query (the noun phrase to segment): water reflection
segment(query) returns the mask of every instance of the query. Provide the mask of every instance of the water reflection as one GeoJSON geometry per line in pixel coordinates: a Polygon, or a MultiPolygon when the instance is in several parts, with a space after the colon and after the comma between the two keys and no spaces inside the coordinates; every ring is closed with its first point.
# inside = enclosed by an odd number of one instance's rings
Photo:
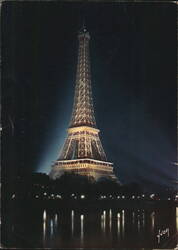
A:
{"type": "Polygon", "coordinates": [[[138,215],[138,222],[137,223],[138,233],[140,233],[141,225],[140,219],[140,215],[138,215]]]}
{"type": "Polygon", "coordinates": [[[109,213],[109,229],[111,233],[112,225],[112,210],[110,208],[109,213]]]}
{"type": "Polygon", "coordinates": [[[71,227],[72,235],[73,237],[74,229],[74,210],[72,210],[71,213],[71,227]]]}
{"type": "Polygon", "coordinates": [[[151,214],[151,229],[154,234],[155,221],[155,213],[154,210],[151,214]]]}
{"type": "MultiPolygon", "coordinates": [[[[160,248],[162,244],[176,234],[176,221],[178,224],[178,219],[176,220],[176,213],[171,210],[170,213],[166,211],[169,215],[169,220],[165,215],[165,211],[160,209],[155,211],[151,210],[133,209],[135,210],[112,208],[99,209],[96,211],[89,211],[86,209],[81,210],[76,208],[72,209],[56,211],[46,209],[41,212],[41,217],[38,217],[31,213],[31,222],[26,223],[21,222],[21,227],[29,233],[23,236],[27,238],[33,237],[33,241],[37,240],[35,246],[48,248],[74,248],[87,247],[85,248],[94,247],[109,247],[107,248],[116,247],[125,247],[124,243],[128,241],[136,248],[141,245],[148,248],[160,248]],[[32,221],[37,224],[30,227],[30,224],[32,221]],[[42,235],[40,243],[40,234],[42,235]],[[36,231],[33,233],[34,227],[36,231]],[[33,230],[30,232],[30,228],[33,230]]],[[[14,221],[11,225],[13,236],[17,235],[16,229],[17,227],[14,221]]],[[[28,247],[28,245],[24,245],[24,247],[28,247]]]]}
{"type": "Polygon", "coordinates": [[[43,215],[43,242],[45,245],[46,233],[46,210],[44,210],[43,215]]]}
{"type": "Polygon", "coordinates": [[[144,209],[142,213],[143,225],[143,230],[145,227],[145,214],[144,209]]]}
{"type": "Polygon", "coordinates": [[[120,239],[120,222],[121,214],[119,213],[117,213],[117,230],[118,234],[117,234],[120,239]]]}
{"type": "Polygon", "coordinates": [[[176,207],[176,226],[178,229],[178,207],[176,207]]]}
{"type": "Polygon", "coordinates": [[[43,220],[46,220],[46,210],[44,210],[43,215],[43,220]]]}
{"type": "Polygon", "coordinates": [[[105,209],[101,215],[101,229],[104,234],[106,230],[106,212],[105,209]]]}
{"type": "Polygon", "coordinates": [[[57,228],[58,220],[58,216],[59,215],[55,214],[55,225],[57,228]]]}
{"type": "Polygon", "coordinates": [[[81,228],[81,242],[83,242],[84,234],[84,215],[82,215],[80,216],[81,228]]]}
{"type": "Polygon", "coordinates": [[[124,239],[125,229],[125,212],[126,211],[122,210],[122,218],[121,216],[122,220],[122,236],[124,239]]]}
{"type": "Polygon", "coordinates": [[[43,225],[43,243],[45,243],[46,235],[46,222],[44,220],[43,225]]]}
{"type": "Polygon", "coordinates": [[[54,224],[52,218],[50,221],[50,236],[52,237],[54,233],[54,224]]]}
{"type": "Polygon", "coordinates": [[[132,212],[132,223],[134,226],[135,222],[135,212],[132,212]]]}

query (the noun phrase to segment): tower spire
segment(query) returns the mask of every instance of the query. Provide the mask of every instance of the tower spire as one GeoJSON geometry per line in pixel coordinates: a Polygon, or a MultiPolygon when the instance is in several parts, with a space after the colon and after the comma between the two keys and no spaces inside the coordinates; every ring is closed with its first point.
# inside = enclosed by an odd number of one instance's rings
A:
{"type": "Polygon", "coordinates": [[[70,127],[83,126],[85,126],[96,127],[96,123],[94,113],[92,94],[91,81],[90,63],[89,54],[89,45],[90,37],[89,32],[87,32],[85,27],[85,23],[83,23],[82,30],[79,32],[78,37],[79,41],[78,58],[77,68],[76,81],[75,94],[73,108],[72,116],[70,124],[70,127]]]}
{"type": "Polygon", "coordinates": [[[85,18],[83,18],[83,23],[82,28],[83,32],[86,32],[87,31],[86,26],[85,18]]]}

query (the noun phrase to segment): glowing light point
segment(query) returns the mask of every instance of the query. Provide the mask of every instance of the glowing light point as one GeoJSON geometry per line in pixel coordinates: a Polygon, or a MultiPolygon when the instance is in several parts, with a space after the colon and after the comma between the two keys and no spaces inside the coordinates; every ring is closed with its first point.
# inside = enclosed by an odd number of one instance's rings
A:
{"type": "Polygon", "coordinates": [[[43,220],[46,220],[46,210],[44,210],[43,215],[43,220]]]}

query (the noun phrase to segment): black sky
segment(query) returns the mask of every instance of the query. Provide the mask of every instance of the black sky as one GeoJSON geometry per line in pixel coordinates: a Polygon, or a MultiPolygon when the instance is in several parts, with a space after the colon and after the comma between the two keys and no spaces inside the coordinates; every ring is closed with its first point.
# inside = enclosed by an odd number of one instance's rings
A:
{"type": "Polygon", "coordinates": [[[172,180],[176,178],[176,169],[172,163],[176,161],[176,4],[169,3],[89,3],[84,6],[79,3],[37,2],[4,2],[2,8],[2,104],[3,114],[2,165],[5,176],[14,176],[21,172],[42,171],[49,172],[51,161],[56,160],[60,147],[64,140],[72,109],[75,80],[78,44],[77,33],[82,23],[83,14],[85,16],[87,28],[91,34],[90,49],[92,76],[92,84],[96,118],[98,127],[101,131],[101,139],[109,161],[114,162],[115,170],[122,183],[137,181],[143,183],[151,182],[168,185],[172,185],[172,180]]]}

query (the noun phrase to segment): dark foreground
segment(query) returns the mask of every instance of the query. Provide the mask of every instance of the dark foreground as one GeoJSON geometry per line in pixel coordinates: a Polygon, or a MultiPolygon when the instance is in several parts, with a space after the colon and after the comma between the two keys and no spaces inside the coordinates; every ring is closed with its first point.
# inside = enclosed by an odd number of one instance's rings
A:
{"type": "Polygon", "coordinates": [[[12,247],[25,248],[90,248],[131,248],[137,249],[141,248],[152,249],[154,248],[171,249],[175,248],[177,243],[176,226],[176,207],[174,202],[159,201],[149,202],[144,201],[140,202],[125,201],[113,202],[109,201],[101,202],[89,202],[85,201],[79,202],[60,201],[62,202],[50,201],[46,202],[24,201],[19,202],[14,201],[9,204],[9,208],[3,212],[2,223],[2,242],[4,246],[8,248],[12,247]]]}

